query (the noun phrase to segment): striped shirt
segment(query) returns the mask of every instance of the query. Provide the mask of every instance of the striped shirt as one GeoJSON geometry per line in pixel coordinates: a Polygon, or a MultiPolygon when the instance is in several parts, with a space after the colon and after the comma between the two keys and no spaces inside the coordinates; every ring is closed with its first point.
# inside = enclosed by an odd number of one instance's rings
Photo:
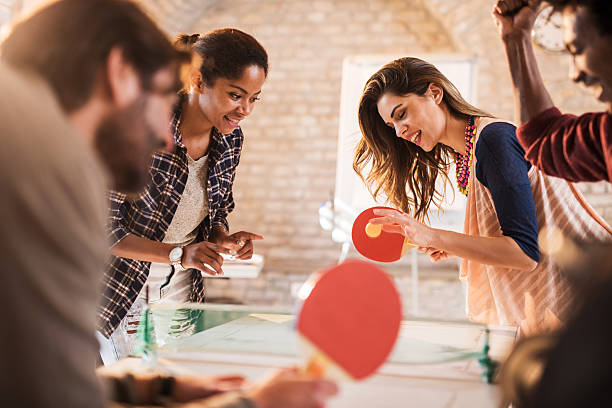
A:
{"type": "MultiPolygon", "coordinates": [[[[541,253],[540,260],[535,270],[527,271],[484,264],[468,259],[462,261],[460,276],[467,284],[467,312],[470,319],[483,323],[519,326],[522,333],[528,335],[558,328],[566,320],[569,313],[576,305],[573,291],[556,260],[545,253],[541,253]]],[[[579,192],[564,180],[545,175],[535,167],[531,167],[527,175],[532,193],[540,236],[545,238],[557,229],[565,236],[584,242],[612,243],[610,228],[583,199],[579,192]]],[[[503,237],[503,228],[496,210],[495,196],[471,171],[467,201],[464,233],[473,236],[503,237]]],[[[476,145],[483,129],[494,119],[479,118],[476,145]]],[[[478,157],[471,163],[472,169],[478,167],[478,157]]],[[[501,127],[497,126],[488,129],[498,131],[501,127]]]]}
{"type": "MultiPolygon", "coordinates": [[[[115,245],[129,234],[161,242],[164,238],[178,206],[188,178],[188,155],[180,134],[181,108],[185,98],[181,97],[174,112],[172,123],[172,129],[175,141],[175,148],[173,152],[159,152],[154,154],[150,171],[150,182],[142,194],[135,199],[128,199],[125,195],[115,191],[110,191],[110,208],[109,231],[111,246],[115,245]]],[[[209,167],[207,189],[209,212],[198,228],[199,232],[194,242],[206,241],[213,227],[220,226],[229,231],[227,216],[234,208],[232,188],[241,152],[244,137],[240,128],[236,128],[231,134],[223,135],[213,127],[209,150],[209,167]]],[[[106,337],[110,336],[127,313],[147,280],[150,266],[150,262],[141,261],[111,256],[107,264],[107,268],[103,281],[103,292],[101,302],[98,308],[98,328],[106,337]]],[[[205,295],[203,278],[200,272],[193,268],[190,302],[203,302],[205,295]]]]}

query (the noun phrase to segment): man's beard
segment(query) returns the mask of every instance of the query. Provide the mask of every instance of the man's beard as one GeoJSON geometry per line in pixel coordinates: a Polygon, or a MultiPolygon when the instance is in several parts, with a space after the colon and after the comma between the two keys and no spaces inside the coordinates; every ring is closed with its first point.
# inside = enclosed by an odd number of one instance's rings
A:
{"type": "Polygon", "coordinates": [[[153,152],[160,148],[161,143],[155,135],[146,120],[145,109],[147,101],[146,97],[142,96],[127,108],[117,109],[110,113],[102,121],[96,132],[95,139],[96,150],[112,175],[113,188],[122,193],[133,195],[141,192],[149,180],[149,168],[153,152]]]}

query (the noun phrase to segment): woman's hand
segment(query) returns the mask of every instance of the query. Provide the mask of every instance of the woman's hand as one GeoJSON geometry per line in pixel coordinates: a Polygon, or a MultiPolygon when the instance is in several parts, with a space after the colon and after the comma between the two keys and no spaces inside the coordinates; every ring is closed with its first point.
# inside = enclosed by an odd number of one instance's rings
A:
{"type": "Polygon", "coordinates": [[[432,262],[438,262],[447,259],[455,257],[455,255],[449,253],[443,250],[437,248],[429,247],[418,247],[418,251],[425,254],[429,256],[432,262]]]}
{"type": "Polygon", "coordinates": [[[374,218],[370,220],[370,224],[378,224],[382,226],[382,230],[386,232],[401,234],[405,236],[410,243],[420,247],[430,247],[433,239],[433,229],[398,210],[378,209],[374,209],[373,213],[381,218],[374,218]]]}
{"type": "Polygon", "coordinates": [[[219,253],[229,253],[228,250],[220,246],[210,242],[201,242],[194,244],[188,245],[183,248],[183,256],[181,262],[182,267],[186,269],[193,268],[212,276],[219,275],[223,275],[222,265],[223,263],[223,259],[219,253]]]}
{"type": "Polygon", "coordinates": [[[215,234],[211,234],[210,241],[227,250],[228,253],[234,256],[238,259],[244,260],[252,257],[254,249],[253,244],[253,240],[264,240],[263,236],[249,232],[241,231],[228,235],[224,231],[216,230],[215,234]]]}

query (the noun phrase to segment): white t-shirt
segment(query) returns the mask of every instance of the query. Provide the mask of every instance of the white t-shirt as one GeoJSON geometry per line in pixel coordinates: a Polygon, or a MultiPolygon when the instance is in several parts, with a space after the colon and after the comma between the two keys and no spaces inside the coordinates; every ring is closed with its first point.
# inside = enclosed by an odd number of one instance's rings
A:
{"type": "MultiPolygon", "coordinates": [[[[188,154],[188,176],[184,191],[173,218],[164,238],[163,242],[181,246],[186,246],[193,242],[197,235],[199,226],[208,214],[208,196],[207,192],[208,178],[208,155],[202,157],[195,161],[188,154]]],[[[175,267],[175,272],[168,284],[167,280],[171,270],[171,266],[167,264],[152,263],[150,269],[148,278],[146,283],[149,287],[149,302],[161,301],[166,302],[184,302],[188,301],[191,289],[191,273],[179,267],[175,267]],[[160,289],[165,284],[162,295],[160,289]]],[[[145,296],[142,290],[139,296],[145,296]]]]}

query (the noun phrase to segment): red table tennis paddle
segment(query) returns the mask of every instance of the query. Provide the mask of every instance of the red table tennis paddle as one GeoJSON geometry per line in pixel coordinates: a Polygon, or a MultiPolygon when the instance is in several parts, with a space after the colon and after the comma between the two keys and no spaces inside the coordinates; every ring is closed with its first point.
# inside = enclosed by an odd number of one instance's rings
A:
{"type": "Polygon", "coordinates": [[[307,363],[306,372],[321,377],[334,368],[354,379],[362,379],[374,373],[387,359],[395,343],[399,330],[402,313],[400,298],[393,282],[385,272],[375,265],[362,261],[350,260],[321,272],[310,283],[312,288],[305,298],[297,322],[297,331],[311,348],[307,363]]]}
{"type": "Polygon", "coordinates": [[[352,229],[352,238],[354,246],[359,253],[368,259],[379,262],[394,262],[402,258],[408,250],[416,247],[400,234],[386,232],[382,230],[381,225],[369,223],[371,219],[381,217],[374,214],[374,209],[398,210],[388,207],[373,207],[363,211],[354,221],[352,229]]]}

